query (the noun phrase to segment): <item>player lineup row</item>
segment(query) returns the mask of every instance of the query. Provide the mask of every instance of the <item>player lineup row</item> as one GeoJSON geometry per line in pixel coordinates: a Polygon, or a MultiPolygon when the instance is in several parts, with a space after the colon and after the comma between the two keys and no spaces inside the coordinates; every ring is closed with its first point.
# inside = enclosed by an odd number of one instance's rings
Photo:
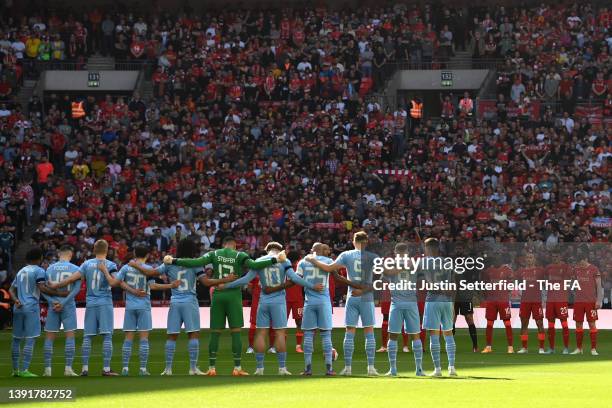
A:
{"type": "MultiPolygon", "coordinates": [[[[274,330],[279,375],[289,375],[286,365],[286,289],[296,284],[304,287],[305,298],[300,328],[303,333],[304,376],[312,375],[312,357],[315,331],[319,331],[324,351],[326,375],[333,376],[331,331],[332,327],[332,309],[329,296],[329,275],[348,286],[345,319],[346,331],[343,343],[344,365],[340,375],[351,375],[355,332],[360,320],[364,329],[368,375],[378,375],[374,366],[376,343],[374,336],[374,301],[371,282],[363,279],[361,266],[369,237],[364,231],[353,235],[353,250],[343,252],[334,261],[329,256],[332,250],[324,243],[314,243],[311,254],[299,261],[295,272],[280,243],[270,242],[265,248],[267,255],[254,260],[245,253],[236,250],[236,242],[231,236],[224,239],[222,248],[198,257],[196,243],[187,239],[178,242],[176,258],[166,256],[162,265],[155,267],[147,265],[148,247],[135,247],[133,261],[119,269],[115,263],[107,259],[108,243],[101,239],[92,246],[95,257],[78,266],[71,263],[73,252],[70,246],[59,248],[59,260],[45,270],[40,267],[43,251],[33,247],[27,254],[28,265],[19,271],[9,291],[15,303],[12,348],[13,375],[24,377],[37,376],[29,371],[35,340],[40,334],[40,295],[50,304],[45,329],[44,359],[45,367],[43,375],[50,376],[54,337],[62,327],[66,334],[64,375],[77,376],[72,367],[75,354],[76,306],[73,297],[79,292],[81,279],[86,283],[86,305],[83,342],[81,347],[82,375],[87,377],[92,338],[97,335],[103,336],[103,376],[120,375],[111,369],[113,318],[111,287],[121,287],[126,293],[122,375],[127,375],[132,346],[137,333],[139,343],[140,375],[149,375],[147,364],[149,351],[148,334],[152,328],[150,290],[171,290],[171,300],[167,320],[166,365],[162,375],[171,375],[177,338],[182,328],[188,334],[189,374],[215,376],[220,333],[229,325],[234,363],[233,376],[249,375],[241,368],[242,348],[241,331],[243,323],[241,287],[258,277],[262,292],[256,310],[256,328],[253,343],[257,367],[254,375],[263,375],[267,331],[274,330]],[[198,368],[200,320],[196,289],[197,282],[214,288],[210,311],[209,368],[204,372],[198,368]],[[168,283],[156,283],[155,277],[164,277],[168,283]],[[204,273],[204,266],[212,266],[212,273],[204,273]],[[346,268],[346,277],[337,273],[346,268]]],[[[398,335],[404,332],[412,338],[416,376],[424,376],[422,331],[429,331],[430,351],[434,367],[433,376],[441,376],[440,337],[444,336],[449,375],[456,375],[453,327],[456,309],[467,318],[475,352],[477,347],[471,302],[454,304],[450,292],[428,291],[421,311],[414,291],[392,290],[388,315],[382,325],[389,337],[385,344],[390,366],[387,376],[397,376],[398,335]]],[[[551,350],[545,352],[541,304],[528,302],[521,306],[521,318],[524,324],[521,340],[523,346],[519,353],[527,353],[527,324],[531,315],[537,320],[540,354],[554,351],[554,316],[552,322],[551,350]]],[[[505,324],[511,353],[512,342],[507,293],[506,300],[487,302],[487,345],[482,353],[491,352],[492,328],[498,314],[505,324]]],[[[583,304],[580,310],[589,323],[593,354],[596,354],[596,304],[583,304]]],[[[567,304],[552,307],[564,328],[564,345],[567,352],[567,304]]],[[[436,238],[424,240],[425,256],[440,257],[440,244],[436,238]]],[[[403,279],[403,271],[385,271],[385,279],[392,282],[403,279]]],[[[510,272],[506,265],[492,265],[489,273],[501,276],[510,272]]],[[[582,321],[575,332],[578,346],[574,353],[582,353],[582,321]]],[[[600,286],[599,272],[586,262],[585,266],[600,286]]],[[[396,253],[406,253],[408,246],[398,243],[396,253]]],[[[435,271],[435,279],[440,279],[441,271],[435,271]]]]}

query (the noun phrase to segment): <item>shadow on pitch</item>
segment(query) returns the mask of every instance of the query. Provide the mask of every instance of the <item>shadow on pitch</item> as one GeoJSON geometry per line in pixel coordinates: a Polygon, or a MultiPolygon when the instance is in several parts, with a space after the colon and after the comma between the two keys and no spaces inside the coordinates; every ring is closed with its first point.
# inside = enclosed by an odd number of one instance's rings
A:
{"type": "MultiPolygon", "coordinates": [[[[425,377],[407,376],[387,377],[383,376],[375,377],[361,376],[357,376],[353,375],[353,376],[347,378],[356,379],[362,379],[366,380],[377,379],[388,379],[389,381],[408,380],[412,381],[441,380],[485,380],[514,381],[514,378],[496,377],[474,376],[440,377],[431,377],[427,376],[425,377]]],[[[348,377],[334,377],[337,378],[345,379],[348,377]]]]}

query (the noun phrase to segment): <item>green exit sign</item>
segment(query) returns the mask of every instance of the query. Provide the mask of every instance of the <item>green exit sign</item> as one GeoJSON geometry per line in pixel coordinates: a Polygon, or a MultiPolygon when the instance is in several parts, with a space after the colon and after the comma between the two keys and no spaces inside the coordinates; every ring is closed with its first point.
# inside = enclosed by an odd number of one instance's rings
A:
{"type": "Polygon", "coordinates": [[[441,74],[441,86],[444,87],[449,87],[453,86],[453,73],[450,71],[442,71],[441,74]]]}
{"type": "Polygon", "coordinates": [[[99,72],[88,72],[88,87],[99,87],[100,85],[100,76],[99,72]]]}

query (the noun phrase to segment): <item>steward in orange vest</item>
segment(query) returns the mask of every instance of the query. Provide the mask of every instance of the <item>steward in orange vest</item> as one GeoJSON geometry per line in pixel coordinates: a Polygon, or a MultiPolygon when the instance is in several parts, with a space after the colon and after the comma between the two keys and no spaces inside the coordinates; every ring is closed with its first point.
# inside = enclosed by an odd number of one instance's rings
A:
{"type": "Polygon", "coordinates": [[[79,119],[85,117],[86,113],[84,109],[84,104],[81,100],[80,102],[72,102],[71,104],[71,108],[72,118],[75,119],[79,119]]]}

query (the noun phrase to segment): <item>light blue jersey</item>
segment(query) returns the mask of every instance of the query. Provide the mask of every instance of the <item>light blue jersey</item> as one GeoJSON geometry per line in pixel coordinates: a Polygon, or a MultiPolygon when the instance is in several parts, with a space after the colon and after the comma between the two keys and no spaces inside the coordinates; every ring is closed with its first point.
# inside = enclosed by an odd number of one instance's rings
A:
{"type": "MultiPolygon", "coordinates": [[[[64,280],[70,277],[75,273],[79,271],[79,267],[68,261],[59,261],[47,267],[46,276],[47,281],[54,282],[56,283],[64,280]]],[[[45,296],[50,303],[55,303],[55,302],[67,305],[69,300],[71,306],[75,306],[74,297],[65,297],[45,296]]],[[[57,289],[60,292],[70,292],[77,287],[80,289],[80,281],[77,281],[63,288],[57,289]]]]}
{"type": "Polygon", "coordinates": [[[410,271],[401,271],[397,274],[384,276],[384,280],[395,285],[401,285],[405,288],[398,288],[390,289],[391,299],[391,303],[388,321],[388,332],[397,334],[401,333],[403,328],[407,334],[415,334],[420,332],[420,324],[416,290],[417,274],[411,274],[410,271]],[[408,289],[409,281],[415,285],[415,289],[408,289]]]}
{"type": "Polygon", "coordinates": [[[102,262],[105,262],[108,272],[112,274],[117,272],[117,265],[113,262],[109,260],[99,260],[94,258],[86,261],[80,266],[80,272],[83,278],[86,282],[86,299],[87,307],[93,306],[112,305],[112,296],[111,287],[104,274],[100,269],[98,265],[102,262]]]}
{"type": "Polygon", "coordinates": [[[17,274],[11,286],[17,288],[17,295],[22,307],[18,308],[22,312],[33,312],[39,310],[40,295],[40,291],[38,287],[38,283],[45,282],[46,278],[45,270],[38,266],[34,265],[28,265],[21,269],[17,274]]]}
{"type": "MultiPolygon", "coordinates": [[[[330,303],[329,282],[329,274],[321,270],[305,260],[303,259],[297,264],[297,275],[301,276],[310,285],[323,284],[324,289],[321,293],[306,286],[305,293],[305,303],[313,305],[318,304],[330,303]]],[[[333,261],[328,257],[317,255],[316,259],[322,263],[331,264],[333,261]]]]}
{"type": "MultiPolygon", "coordinates": [[[[259,270],[251,270],[244,276],[230,283],[225,285],[225,289],[229,289],[245,285],[257,276],[259,277],[260,284],[262,288],[278,286],[284,283],[287,278],[299,285],[310,289],[314,288],[314,284],[308,282],[304,279],[297,275],[293,269],[290,261],[287,260],[282,263],[277,263],[259,270]]],[[[262,291],[259,301],[260,304],[286,304],[285,290],[284,290],[268,294],[262,291]]],[[[255,260],[258,262],[263,260],[272,259],[273,257],[269,255],[265,255],[255,260]]]]}
{"type": "MultiPolygon", "coordinates": [[[[126,293],[126,309],[141,310],[148,310],[151,308],[150,295],[150,289],[149,284],[156,281],[152,278],[149,278],[141,273],[137,269],[133,268],[128,265],[124,265],[116,275],[116,279],[126,282],[126,284],[135,289],[144,291],[147,295],[144,297],[138,297],[129,292],[126,293]]],[[[141,265],[146,268],[150,268],[147,264],[141,265]]]]}
{"type": "MultiPolygon", "coordinates": [[[[342,252],[337,258],[335,262],[345,267],[347,271],[347,280],[357,283],[372,284],[372,265],[375,254],[365,251],[354,249],[352,250],[342,252]]],[[[372,291],[369,291],[360,296],[361,300],[373,302],[373,295],[372,291]]],[[[353,292],[353,288],[349,286],[348,289],[348,297],[351,298],[353,292]]]]}
{"type": "MultiPolygon", "coordinates": [[[[412,290],[407,288],[405,289],[396,289],[390,290],[391,298],[391,302],[395,304],[399,304],[412,302],[416,302],[417,298],[416,289],[412,290]]],[[[386,280],[390,283],[396,284],[401,284],[407,287],[408,282],[412,282],[415,286],[417,281],[417,274],[411,274],[410,271],[401,271],[397,274],[393,275],[385,276],[385,280],[386,280]]]]}
{"type": "MultiPolygon", "coordinates": [[[[424,257],[422,263],[421,271],[427,283],[429,284],[445,282],[454,282],[453,269],[446,269],[443,267],[444,259],[443,257],[424,257]]],[[[427,290],[426,302],[447,302],[452,301],[452,292],[441,290],[427,290]]]]}
{"type": "Polygon", "coordinates": [[[197,280],[204,272],[201,267],[191,268],[182,267],[177,265],[167,265],[163,264],[156,269],[162,275],[167,276],[170,282],[177,280],[182,281],[179,287],[171,289],[171,303],[189,303],[195,300],[197,301],[196,290],[196,286],[197,280]]]}

